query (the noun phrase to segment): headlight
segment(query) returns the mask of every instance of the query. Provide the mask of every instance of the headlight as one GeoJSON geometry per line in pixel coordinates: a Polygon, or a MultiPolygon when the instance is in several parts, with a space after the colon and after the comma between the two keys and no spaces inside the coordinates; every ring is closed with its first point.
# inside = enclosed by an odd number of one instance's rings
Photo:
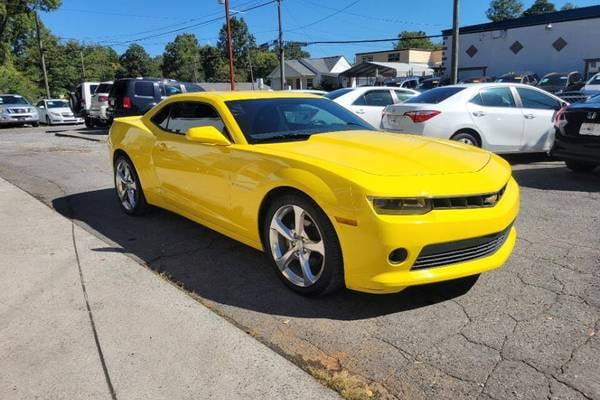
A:
{"type": "Polygon", "coordinates": [[[59,118],[62,116],[58,113],[52,112],[50,112],[50,115],[57,118],[59,118]]]}
{"type": "Polygon", "coordinates": [[[377,214],[392,215],[420,215],[428,213],[432,210],[432,204],[431,199],[425,198],[391,198],[369,197],[370,200],[377,214]]]}

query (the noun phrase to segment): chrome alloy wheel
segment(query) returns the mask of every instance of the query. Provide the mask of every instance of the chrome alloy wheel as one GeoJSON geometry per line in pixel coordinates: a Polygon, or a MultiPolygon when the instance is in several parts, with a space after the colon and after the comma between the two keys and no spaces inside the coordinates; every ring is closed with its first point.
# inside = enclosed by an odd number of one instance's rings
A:
{"type": "Polygon", "coordinates": [[[293,284],[300,287],[307,287],[317,283],[323,271],[325,262],[325,248],[321,231],[313,218],[302,208],[296,205],[286,205],[279,208],[272,217],[269,230],[269,242],[272,255],[277,266],[284,277],[293,284]]]}
{"type": "Polygon", "coordinates": [[[138,200],[138,194],[137,185],[132,168],[126,160],[120,159],[117,164],[115,170],[115,184],[118,196],[123,206],[127,211],[131,211],[136,207],[138,200]]]}
{"type": "Polygon", "coordinates": [[[475,144],[471,139],[464,137],[461,138],[457,140],[457,141],[461,143],[473,146],[475,146],[475,144]]]}

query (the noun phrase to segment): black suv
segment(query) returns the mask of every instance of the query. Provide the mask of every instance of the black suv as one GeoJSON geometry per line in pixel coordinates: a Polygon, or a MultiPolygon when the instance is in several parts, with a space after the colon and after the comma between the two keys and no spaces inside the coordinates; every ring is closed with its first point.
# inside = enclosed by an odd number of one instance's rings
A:
{"type": "Polygon", "coordinates": [[[144,114],[163,99],[171,95],[191,91],[203,91],[200,87],[196,85],[191,86],[177,81],[152,78],[123,78],[115,81],[109,94],[107,116],[110,120],[119,117],[142,115],[144,114]],[[191,87],[196,87],[198,90],[190,90],[191,87]]]}
{"type": "Polygon", "coordinates": [[[579,90],[586,84],[579,72],[574,71],[572,72],[568,72],[560,73],[556,72],[550,73],[544,76],[536,86],[551,93],[559,93],[579,90]]]}

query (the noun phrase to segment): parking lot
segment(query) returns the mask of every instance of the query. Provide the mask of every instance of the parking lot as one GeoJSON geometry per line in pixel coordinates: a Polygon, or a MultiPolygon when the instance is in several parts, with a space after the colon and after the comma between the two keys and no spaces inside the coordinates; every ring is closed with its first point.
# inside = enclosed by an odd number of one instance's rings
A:
{"type": "Polygon", "coordinates": [[[199,301],[286,357],[325,381],[343,388],[350,379],[364,382],[364,396],[403,399],[600,399],[600,215],[600,172],[579,176],[567,170],[562,163],[539,156],[509,157],[521,189],[521,211],[517,224],[519,236],[515,251],[505,266],[478,279],[412,288],[395,295],[376,296],[345,291],[325,298],[309,299],[294,294],[280,283],[263,254],[171,213],[159,209],[142,218],[128,218],[119,209],[112,188],[112,173],[103,131],[74,127],[0,129],[0,176],[18,186],[108,243],[108,251],[124,253],[175,282],[199,301]]]}

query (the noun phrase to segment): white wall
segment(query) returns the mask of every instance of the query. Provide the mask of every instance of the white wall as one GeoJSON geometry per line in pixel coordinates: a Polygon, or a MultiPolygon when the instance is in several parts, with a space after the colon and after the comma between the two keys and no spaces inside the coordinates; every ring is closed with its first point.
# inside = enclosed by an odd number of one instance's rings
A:
{"type": "MultiPolygon", "coordinates": [[[[487,76],[497,76],[510,71],[532,71],[541,76],[549,72],[557,72],[577,70],[584,73],[584,58],[600,58],[600,19],[593,19],[553,23],[551,29],[547,29],[545,25],[541,25],[510,29],[506,31],[496,31],[466,34],[461,35],[459,49],[459,68],[487,66],[487,76]],[[551,44],[561,36],[567,43],[567,46],[557,52],[551,44]],[[516,55],[509,48],[517,40],[523,45],[523,49],[516,55]],[[478,50],[477,54],[471,58],[465,52],[473,44],[478,50]]],[[[451,59],[452,39],[449,35],[444,42],[446,49],[443,60],[446,72],[449,73],[451,59]]]]}

